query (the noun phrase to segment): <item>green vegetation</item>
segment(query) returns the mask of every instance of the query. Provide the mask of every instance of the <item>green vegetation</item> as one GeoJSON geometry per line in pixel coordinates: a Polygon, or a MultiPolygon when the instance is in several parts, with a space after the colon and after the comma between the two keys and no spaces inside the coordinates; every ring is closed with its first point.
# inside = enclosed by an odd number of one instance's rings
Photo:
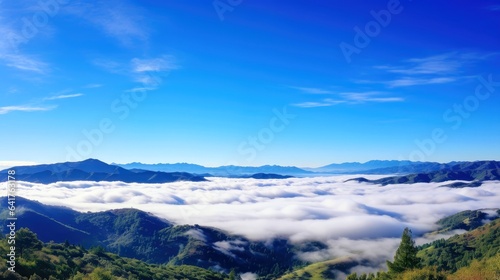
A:
{"type": "Polygon", "coordinates": [[[307,266],[303,268],[298,269],[279,278],[279,280],[285,280],[308,279],[313,280],[332,279],[336,279],[336,272],[345,272],[354,266],[358,265],[358,261],[350,258],[345,257],[327,261],[315,263],[307,266]]]}
{"type": "MultiPolygon", "coordinates": [[[[185,265],[179,266],[155,265],[145,263],[135,259],[123,258],[105,251],[101,246],[87,250],[79,246],[52,243],[42,244],[37,238],[35,234],[26,228],[22,228],[17,233],[22,235],[23,249],[23,255],[17,257],[16,262],[15,273],[8,272],[6,262],[0,262],[0,279],[23,279],[30,280],[43,279],[98,280],[132,279],[143,280],[156,279],[160,280],[167,279],[219,280],[228,279],[227,275],[214,272],[198,267],[185,265]]],[[[8,253],[9,244],[3,238],[0,242],[0,254],[4,256],[8,253]]]]}
{"type": "MultiPolygon", "coordinates": [[[[403,235],[401,244],[396,253],[394,263],[388,262],[389,271],[375,274],[364,274],[359,276],[355,273],[348,276],[347,280],[383,280],[387,279],[402,280],[443,280],[447,279],[456,280],[493,280],[500,279],[500,219],[496,219],[490,223],[467,233],[455,236],[447,240],[442,239],[416,248],[406,230],[403,235]]],[[[465,211],[452,216],[446,219],[441,220],[441,224],[448,227],[460,224],[460,220],[476,216],[478,211],[465,211]]]]}
{"type": "MultiPolygon", "coordinates": [[[[28,224],[44,235],[50,222],[52,237],[58,241],[42,240],[32,229],[22,228],[17,231],[16,248],[16,274],[7,272],[7,262],[0,262],[0,279],[52,280],[57,279],[83,280],[98,279],[239,279],[238,274],[248,272],[258,273],[260,280],[279,279],[283,280],[308,279],[338,279],[357,265],[370,265],[370,261],[348,258],[340,258],[312,264],[302,262],[295,257],[297,252],[315,251],[328,248],[320,242],[308,242],[293,246],[285,240],[277,239],[266,242],[251,241],[240,236],[230,235],[218,229],[193,225],[175,226],[166,221],[134,209],[124,209],[93,213],[81,213],[65,208],[52,207],[25,200],[19,221],[21,227],[28,224]],[[208,270],[215,268],[229,274],[223,274],[208,270]],[[63,238],[71,239],[64,242],[63,238]]],[[[388,270],[370,274],[350,274],[348,280],[410,280],[475,279],[480,280],[499,279],[500,219],[493,220],[489,224],[481,225],[489,216],[479,210],[461,212],[438,221],[440,232],[463,228],[470,232],[416,247],[409,228],[403,231],[400,245],[392,261],[387,262],[388,270]]],[[[0,243],[0,254],[7,255],[10,246],[5,238],[0,243]]]]}
{"type": "Polygon", "coordinates": [[[453,215],[442,219],[437,222],[441,227],[440,231],[448,231],[458,229],[471,230],[483,225],[482,221],[486,218],[487,214],[479,210],[472,211],[470,210],[466,210],[453,215]]]}
{"type": "Polygon", "coordinates": [[[389,274],[396,274],[404,272],[410,270],[420,268],[420,260],[417,256],[418,249],[415,247],[415,243],[412,238],[412,233],[409,228],[405,228],[403,232],[402,239],[399,247],[396,252],[393,262],[387,261],[387,265],[389,269],[389,274]]]}
{"type": "MultiPolygon", "coordinates": [[[[421,261],[417,256],[418,250],[412,237],[412,233],[409,228],[405,228],[402,235],[400,244],[395,254],[393,262],[387,260],[388,272],[379,272],[376,274],[363,274],[359,276],[355,273],[351,274],[347,277],[347,280],[375,280],[398,279],[420,279],[421,276],[426,276],[434,277],[435,273],[439,277],[436,271],[428,268],[422,269],[421,265],[421,261]]],[[[421,278],[424,279],[440,280],[443,278],[421,278]]]]}
{"type": "Polygon", "coordinates": [[[470,265],[462,268],[453,274],[448,277],[449,280],[469,280],[473,279],[475,280],[490,279],[495,280],[500,279],[500,253],[498,253],[493,257],[484,259],[480,261],[476,260],[472,261],[470,265]]]}
{"type": "MultiPolygon", "coordinates": [[[[17,202],[23,205],[22,211],[18,212],[18,221],[19,227],[25,227],[36,233],[41,241],[60,243],[67,241],[72,244],[79,244],[86,248],[99,247],[123,257],[134,258],[148,263],[178,265],[191,265],[208,269],[216,267],[228,272],[234,269],[236,274],[250,272],[263,275],[263,279],[273,279],[294,268],[305,263],[294,257],[297,249],[285,239],[277,239],[269,242],[253,241],[237,235],[232,235],[218,229],[193,225],[174,225],[169,222],[139,210],[133,209],[123,209],[92,213],[82,213],[63,207],[50,206],[18,197],[17,202]]],[[[0,204],[2,209],[9,209],[4,205],[8,199],[1,199],[0,204]]],[[[0,215],[0,220],[5,219],[8,213],[4,210],[0,215]]],[[[4,227],[2,231],[6,235],[8,228],[4,227]]]]}
{"type": "Polygon", "coordinates": [[[457,235],[446,240],[442,239],[420,247],[421,250],[418,255],[423,259],[423,264],[427,266],[430,265],[435,265],[441,270],[454,272],[463,267],[470,265],[473,260],[480,260],[493,257],[498,254],[500,247],[500,218],[488,224],[461,235],[457,235]]]}
{"type": "MultiPolygon", "coordinates": [[[[464,225],[475,229],[463,234],[454,236],[447,240],[442,239],[416,248],[409,229],[404,230],[399,247],[392,262],[388,261],[388,271],[380,271],[376,273],[362,274],[353,273],[347,276],[347,280],[476,280],[500,280],[500,219],[496,219],[485,225],[479,226],[478,221],[482,221],[486,214],[480,211],[464,211],[438,221],[443,231],[460,228],[464,225]]],[[[346,272],[361,262],[346,258],[342,258],[312,264],[282,276],[279,280],[304,280],[327,279],[340,279],[338,272],[346,272]]]]}

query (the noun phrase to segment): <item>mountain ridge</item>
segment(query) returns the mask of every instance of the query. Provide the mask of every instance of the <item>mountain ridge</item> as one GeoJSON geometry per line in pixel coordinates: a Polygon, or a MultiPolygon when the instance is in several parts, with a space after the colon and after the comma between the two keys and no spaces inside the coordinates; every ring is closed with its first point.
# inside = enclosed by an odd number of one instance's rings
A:
{"type": "MultiPolygon", "coordinates": [[[[496,161],[476,161],[474,162],[466,162],[450,165],[443,169],[426,173],[416,173],[407,175],[386,177],[374,180],[370,180],[362,177],[350,179],[346,181],[354,181],[366,183],[379,184],[383,186],[393,184],[408,184],[419,183],[442,182],[457,180],[471,182],[470,184],[463,184],[462,187],[469,186],[480,186],[481,181],[500,180],[500,162],[496,161]]],[[[450,185],[448,186],[455,187],[460,187],[460,184],[450,185]]]]}
{"type": "MultiPolygon", "coordinates": [[[[193,265],[207,269],[217,267],[227,272],[234,268],[241,273],[252,271],[262,275],[285,272],[294,266],[303,263],[294,258],[295,247],[288,240],[278,238],[264,241],[253,241],[239,235],[234,235],[216,228],[197,225],[177,225],[146,212],[131,208],[116,209],[107,211],[82,213],[65,207],[47,205],[21,197],[16,197],[16,205],[18,206],[16,227],[20,228],[25,227],[36,233],[41,241],[61,243],[67,241],[72,244],[80,244],[87,248],[101,246],[107,250],[123,257],[133,258],[155,264],[188,265],[193,265]],[[276,270],[274,265],[277,261],[281,267],[276,270]]],[[[6,221],[8,214],[8,200],[4,197],[0,197],[0,207],[5,210],[0,212],[0,220],[6,221]]],[[[3,226],[2,233],[7,234],[8,228],[3,226]]]]}
{"type": "MultiPolygon", "coordinates": [[[[37,183],[42,183],[46,184],[61,181],[120,181],[128,183],[166,183],[178,181],[196,181],[194,182],[207,181],[204,177],[184,172],[157,172],[145,170],[138,172],[131,171],[121,167],[108,164],[96,159],[89,159],[79,162],[68,162],[30,166],[20,166],[7,169],[0,171],[0,174],[5,174],[11,169],[16,171],[15,176],[16,180],[37,183]]],[[[1,180],[3,181],[7,180],[7,175],[1,180]]]]}

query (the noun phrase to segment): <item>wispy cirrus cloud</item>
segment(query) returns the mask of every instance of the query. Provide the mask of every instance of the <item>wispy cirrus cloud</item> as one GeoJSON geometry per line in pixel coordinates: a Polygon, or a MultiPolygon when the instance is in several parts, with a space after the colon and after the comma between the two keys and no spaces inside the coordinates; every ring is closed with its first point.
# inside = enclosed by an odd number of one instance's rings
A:
{"type": "Polygon", "coordinates": [[[133,58],[129,61],[125,62],[119,62],[107,59],[96,59],[92,62],[97,66],[104,69],[109,72],[122,75],[129,76],[135,82],[142,84],[142,86],[133,88],[127,91],[132,92],[154,90],[161,82],[161,75],[168,73],[171,71],[179,68],[179,66],[176,62],[175,57],[171,55],[162,55],[154,58],[133,58]]]}
{"type": "Polygon", "coordinates": [[[493,53],[487,54],[469,53],[452,52],[443,54],[419,58],[413,58],[404,60],[397,65],[377,65],[372,68],[384,71],[391,74],[402,75],[391,80],[379,81],[371,81],[363,80],[357,82],[359,83],[375,83],[384,84],[390,88],[422,85],[451,83],[468,77],[463,74],[465,67],[481,60],[483,60],[495,54],[493,53]]]}
{"type": "Polygon", "coordinates": [[[341,94],[345,99],[351,103],[377,102],[399,102],[404,101],[404,98],[400,97],[383,97],[384,93],[382,92],[372,91],[374,92],[351,92],[341,93],[341,94]]]}
{"type": "MultiPolygon", "coordinates": [[[[164,73],[168,73],[173,70],[180,68],[176,63],[174,57],[169,55],[163,55],[157,58],[147,59],[143,59],[135,58],[131,60],[132,71],[135,81],[141,83],[144,89],[148,90],[152,90],[161,84],[162,80],[160,74],[164,73]]],[[[139,89],[137,88],[133,88],[132,91],[139,89]]]]}
{"type": "Polygon", "coordinates": [[[289,87],[295,89],[299,90],[304,93],[311,94],[330,94],[334,93],[333,91],[325,89],[320,88],[308,87],[301,87],[291,86],[289,87]]]}
{"type": "Polygon", "coordinates": [[[65,94],[53,96],[44,98],[44,100],[53,100],[66,99],[79,97],[85,95],[81,93],[76,93],[74,94],[65,94]]]}
{"type": "Polygon", "coordinates": [[[134,93],[134,92],[138,92],[151,91],[156,89],[153,87],[136,87],[131,89],[125,91],[127,92],[131,92],[134,93]]]}
{"type": "Polygon", "coordinates": [[[5,53],[0,55],[0,60],[3,60],[6,66],[20,70],[34,72],[44,74],[48,72],[48,64],[34,57],[21,54],[5,53]]]}
{"type": "Polygon", "coordinates": [[[140,7],[134,5],[128,1],[104,1],[74,1],[65,11],[88,22],[101,30],[104,34],[117,40],[124,45],[129,45],[136,41],[143,42],[148,40],[150,31],[143,24],[145,17],[140,7]]]}
{"type": "Polygon", "coordinates": [[[54,109],[57,108],[57,105],[45,106],[41,106],[23,105],[20,105],[16,106],[8,106],[0,107],[0,115],[5,114],[7,114],[13,112],[30,112],[45,111],[49,111],[54,109]]]}
{"type": "Polygon", "coordinates": [[[21,18],[23,10],[22,8],[20,12],[16,12],[15,15],[5,12],[5,11],[10,9],[5,4],[0,1],[0,34],[2,34],[2,38],[0,41],[0,63],[2,63],[6,66],[19,70],[33,73],[46,74],[49,70],[49,64],[48,64],[35,56],[27,54],[20,50],[19,44],[28,42],[29,40],[21,35],[19,30],[17,30],[11,22],[16,22],[17,18],[15,17],[21,18]]]}
{"type": "MultiPolygon", "coordinates": [[[[335,99],[331,98],[325,98],[319,101],[311,101],[293,104],[292,105],[296,107],[307,108],[323,107],[327,107],[336,105],[344,103],[345,104],[352,104],[371,103],[369,102],[376,103],[401,102],[404,101],[404,98],[396,96],[386,96],[387,94],[383,92],[373,91],[366,92],[345,92],[335,93],[331,92],[330,94],[337,96],[335,99]]],[[[322,91],[319,87],[317,91],[322,91]]]]}
{"type": "Polygon", "coordinates": [[[418,85],[435,84],[441,84],[450,83],[455,81],[459,78],[451,77],[427,78],[429,79],[422,78],[404,77],[404,78],[388,81],[385,82],[386,85],[392,88],[398,87],[402,87],[418,85]]]}
{"type": "Polygon", "coordinates": [[[133,58],[131,62],[132,66],[132,71],[136,73],[149,72],[156,72],[167,71],[171,70],[178,69],[178,67],[173,56],[168,55],[164,55],[158,58],[146,59],[133,58]]]}
{"type": "Polygon", "coordinates": [[[305,102],[293,104],[292,105],[296,107],[307,108],[323,107],[327,107],[342,103],[344,103],[345,102],[338,100],[324,99],[320,101],[310,102],[305,102]]]}
{"type": "Polygon", "coordinates": [[[392,66],[388,65],[376,66],[373,68],[384,70],[391,73],[395,73],[407,75],[434,74],[442,74],[446,75],[457,72],[464,62],[464,58],[458,57],[453,52],[448,54],[444,54],[422,58],[414,58],[404,61],[402,65],[392,66]]]}
{"type": "Polygon", "coordinates": [[[46,97],[34,99],[31,100],[30,104],[22,105],[8,106],[0,107],[0,114],[7,114],[13,112],[33,112],[48,111],[56,109],[59,105],[47,105],[48,101],[55,101],[59,100],[75,98],[80,97],[85,95],[82,93],[70,93],[73,91],[70,89],[66,89],[55,93],[53,93],[46,97]]]}
{"type": "Polygon", "coordinates": [[[94,83],[95,84],[89,84],[84,86],[83,88],[91,89],[94,88],[99,88],[103,86],[102,84],[98,84],[94,83]]]}

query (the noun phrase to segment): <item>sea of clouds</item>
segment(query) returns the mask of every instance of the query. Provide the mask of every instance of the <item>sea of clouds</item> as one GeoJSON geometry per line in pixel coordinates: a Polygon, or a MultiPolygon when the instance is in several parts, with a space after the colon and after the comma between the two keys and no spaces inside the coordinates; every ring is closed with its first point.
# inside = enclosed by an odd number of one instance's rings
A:
{"type": "MultiPolygon", "coordinates": [[[[314,239],[328,245],[328,249],[300,254],[300,258],[310,261],[318,261],[346,256],[369,260],[369,264],[357,267],[355,271],[372,271],[383,267],[386,259],[391,259],[399,243],[402,230],[409,226],[417,238],[417,245],[445,236],[423,236],[437,228],[435,222],[441,218],[464,210],[498,208],[500,203],[500,182],[486,182],[481,187],[453,189],[439,186],[450,183],[420,183],[382,186],[345,180],[359,176],[332,176],[330,177],[294,178],[279,180],[212,178],[206,182],[179,182],[164,184],[142,184],[115,182],[60,182],[47,185],[19,182],[18,195],[47,204],[66,206],[79,211],[98,211],[131,207],[143,210],[178,224],[196,224],[215,227],[256,240],[266,240],[276,237],[285,237],[296,243],[314,239]]],[[[218,244],[222,249],[230,250],[227,244],[218,244]]],[[[365,176],[374,179],[381,176],[365,176]]]]}

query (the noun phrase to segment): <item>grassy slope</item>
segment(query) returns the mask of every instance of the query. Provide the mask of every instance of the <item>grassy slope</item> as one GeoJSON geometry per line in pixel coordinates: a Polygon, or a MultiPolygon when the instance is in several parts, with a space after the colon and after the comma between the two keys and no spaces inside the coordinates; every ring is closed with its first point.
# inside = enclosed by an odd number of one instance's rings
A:
{"type": "Polygon", "coordinates": [[[283,276],[278,279],[280,280],[284,280],[307,279],[316,280],[335,279],[335,275],[331,272],[334,270],[343,271],[358,264],[358,262],[352,259],[353,258],[344,257],[331,260],[315,263],[294,271],[283,276]]]}

